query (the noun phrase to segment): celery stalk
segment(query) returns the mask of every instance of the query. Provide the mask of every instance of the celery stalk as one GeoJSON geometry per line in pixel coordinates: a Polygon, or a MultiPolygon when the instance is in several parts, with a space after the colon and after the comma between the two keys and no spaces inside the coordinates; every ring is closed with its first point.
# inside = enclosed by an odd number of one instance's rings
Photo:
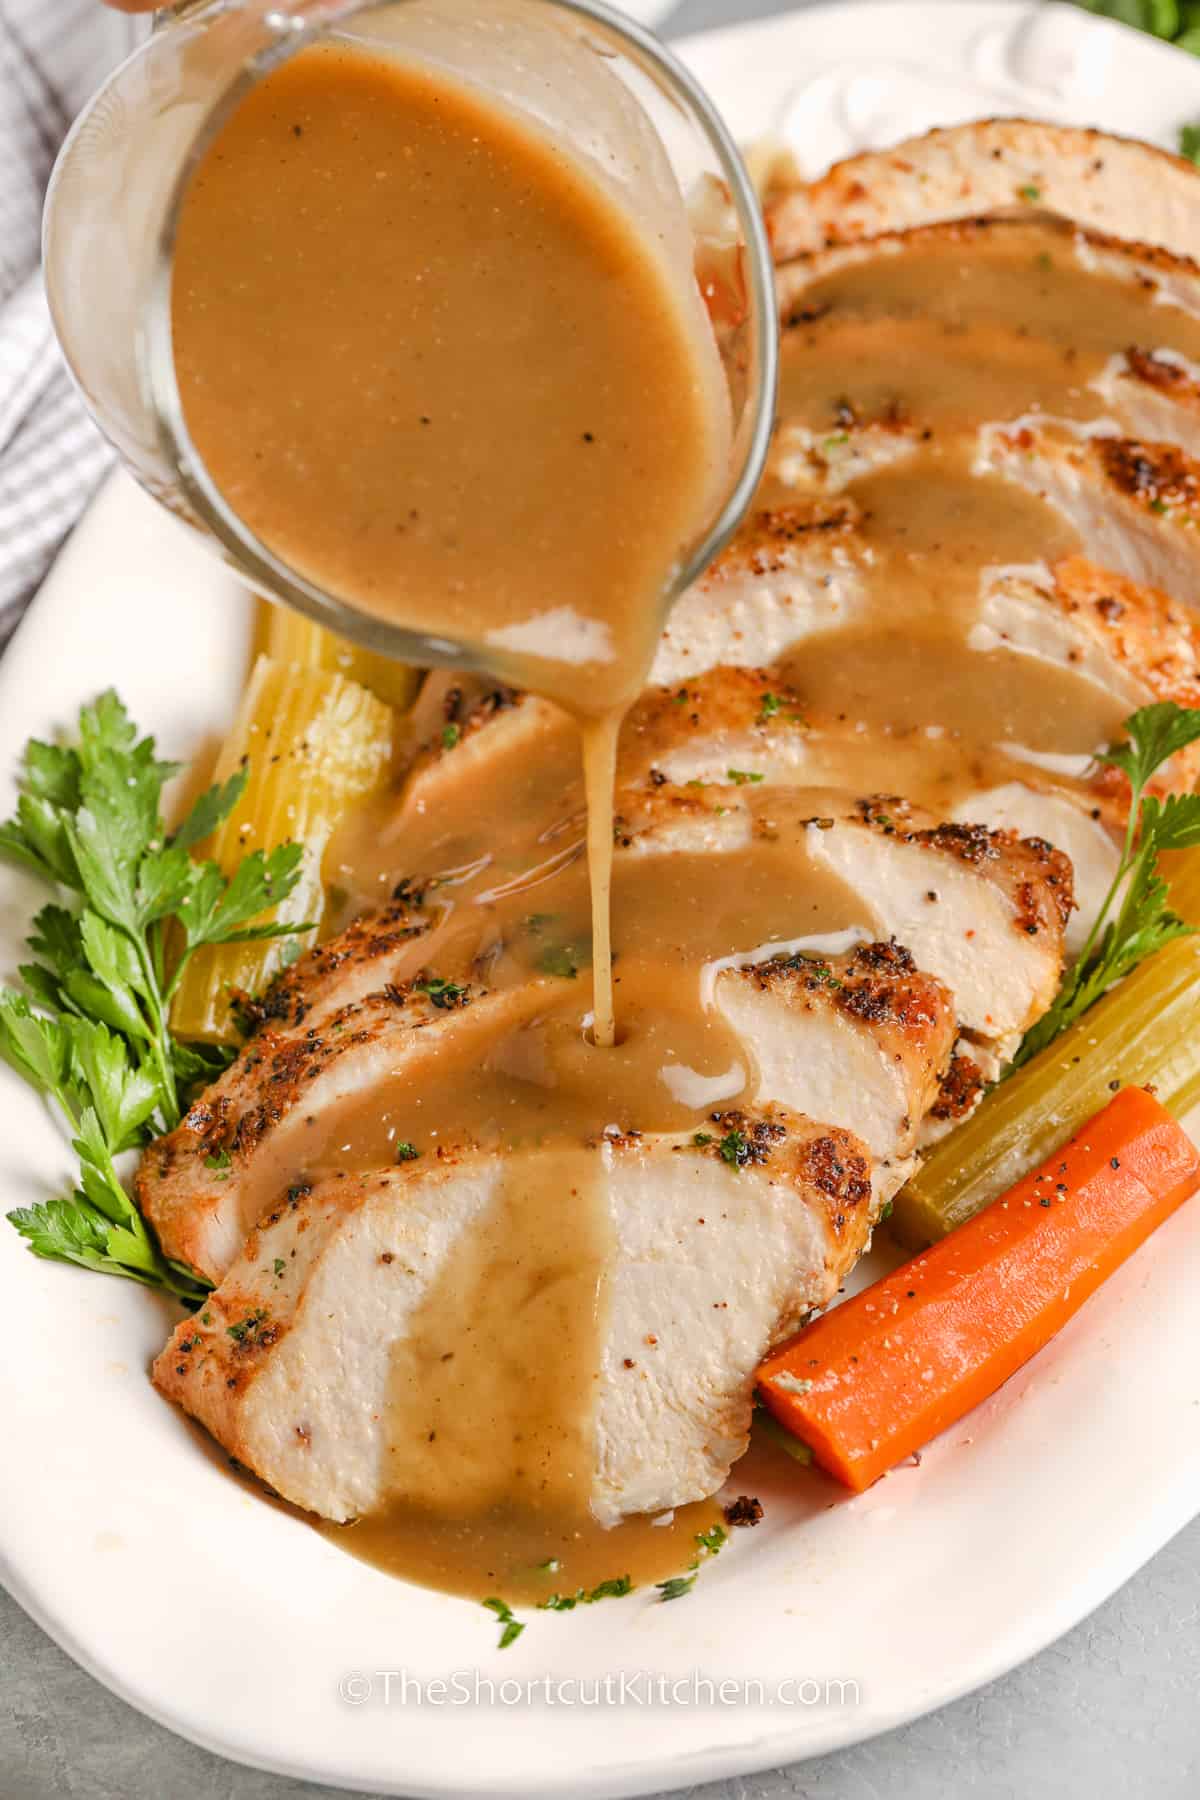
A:
{"type": "MultiPolygon", "coordinates": [[[[1200,936],[1173,942],[1144,962],[1035,1058],[993,1089],[969,1120],[940,1141],[896,1199],[889,1227],[908,1247],[923,1248],[968,1219],[1056,1150],[1124,1085],[1153,1085],[1161,1101],[1180,1117],[1200,1098],[1200,936]]],[[[1183,917],[1200,917],[1200,860],[1194,852],[1178,856],[1171,894],[1183,917]]]]}
{"type": "Polygon", "coordinates": [[[349,642],[290,609],[264,602],[259,637],[263,649],[274,661],[340,674],[401,712],[410,709],[421,683],[420,670],[349,642]]]}
{"type": "MultiPolygon", "coordinates": [[[[394,718],[390,707],[337,673],[262,658],[256,663],[237,719],[218,760],[213,779],[226,780],[244,761],[249,778],[240,800],[207,849],[227,873],[252,849],[270,850],[287,840],[301,843],[305,853],[298,883],[274,914],[283,922],[319,924],[326,908],[321,865],[326,846],[347,809],[383,783],[390,773],[394,718]]],[[[296,938],[204,947],[188,961],[173,1001],[170,1024],[179,1038],[232,1043],[238,1038],[230,1007],[237,992],[258,993],[305,941],[296,938]]]]}

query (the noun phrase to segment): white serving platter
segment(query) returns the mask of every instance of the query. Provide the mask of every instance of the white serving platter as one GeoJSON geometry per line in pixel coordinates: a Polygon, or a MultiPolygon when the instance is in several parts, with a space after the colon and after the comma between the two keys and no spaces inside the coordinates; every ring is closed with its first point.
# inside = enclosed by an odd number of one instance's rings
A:
{"type": "MultiPolygon", "coordinates": [[[[1111,1592],[1200,1509],[1200,1371],[1194,1319],[1200,1284],[1200,1208],[1193,1204],[1162,1230],[1023,1374],[924,1457],[856,1500],[775,1455],[742,1464],[733,1488],[762,1497],[767,1521],[736,1539],[683,1603],[663,1607],[638,1596],[571,1615],[536,1617],[515,1647],[499,1654],[492,1618],[474,1605],[394,1582],[357,1563],[232,1478],[210,1443],[151,1390],[145,1372],[167,1329],[166,1307],[137,1288],[35,1261],[8,1228],[0,1229],[0,1304],[10,1325],[0,1376],[0,1575],[29,1612],[88,1670],[144,1712],[211,1750],[280,1772],[382,1794],[631,1796],[811,1756],[894,1726],[996,1676],[1065,1631],[1111,1592]]],[[[807,167],[934,123],[1013,110],[1171,141],[1183,121],[1200,115],[1200,63],[1071,8],[900,2],[829,7],[696,38],[682,48],[745,140],[772,131],[790,137],[807,167]]],[[[108,485],[64,553],[0,668],[0,810],[11,807],[14,764],[25,737],[68,727],[81,701],[113,683],[171,756],[201,753],[230,718],[249,643],[249,603],[205,550],[121,476],[108,485]]],[[[70,1158],[53,1121],[17,1080],[0,1070],[0,1203],[7,1208],[56,1191],[69,1179],[70,1158]]],[[[0,871],[0,976],[12,974],[38,893],[18,873],[0,871]]]]}

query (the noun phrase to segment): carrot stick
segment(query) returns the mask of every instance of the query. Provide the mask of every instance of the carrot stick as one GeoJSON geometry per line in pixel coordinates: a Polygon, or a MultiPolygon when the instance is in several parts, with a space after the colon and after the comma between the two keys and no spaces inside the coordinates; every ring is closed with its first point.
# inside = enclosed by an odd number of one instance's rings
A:
{"type": "Polygon", "coordinates": [[[761,1399],[780,1423],[811,1448],[816,1463],[849,1487],[860,1492],[991,1394],[1059,1330],[1091,1294],[1200,1183],[1200,1152],[1148,1090],[1130,1086],[1119,1093],[1063,1150],[929,1250],[814,1322],[766,1360],[757,1374],[761,1399]]]}

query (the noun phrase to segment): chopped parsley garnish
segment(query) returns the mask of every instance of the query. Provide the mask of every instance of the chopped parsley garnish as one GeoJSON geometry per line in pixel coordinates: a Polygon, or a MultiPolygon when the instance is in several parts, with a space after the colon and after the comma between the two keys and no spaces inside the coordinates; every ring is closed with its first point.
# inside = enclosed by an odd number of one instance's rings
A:
{"type": "Polygon", "coordinates": [[[730,768],[726,772],[728,780],[737,786],[761,783],[766,779],[764,773],[730,768]]]}
{"type": "Polygon", "coordinates": [[[525,1629],[524,1623],[516,1619],[507,1602],[492,1596],[482,1602],[483,1606],[495,1614],[501,1626],[498,1648],[503,1650],[516,1641],[525,1629]]]}
{"type": "Polygon", "coordinates": [[[1169,886],[1158,870],[1161,853],[1200,845],[1200,794],[1172,794],[1162,799],[1145,792],[1153,776],[1173,755],[1200,738],[1200,709],[1185,709],[1167,701],[1140,709],[1124,723],[1128,740],[1112,747],[1097,760],[1124,773],[1131,784],[1131,802],[1122,853],[1112,882],[1080,953],[1049,1011],[1026,1033],[1012,1066],[1027,1062],[1084,1013],[1120,979],[1157,950],[1180,937],[1191,935],[1194,929],[1168,908],[1169,886]]]}
{"type": "Polygon", "coordinates": [[[469,987],[436,977],[428,977],[414,984],[415,991],[427,995],[434,1007],[443,1010],[452,1010],[469,1004],[469,987]]]}
{"type": "Polygon", "coordinates": [[[227,1180],[231,1166],[231,1158],[226,1150],[220,1150],[205,1156],[203,1167],[218,1174],[218,1179],[227,1180]]]}
{"type": "Polygon", "coordinates": [[[706,1146],[713,1141],[712,1134],[698,1131],[693,1134],[692,1142],[695,1146],[700,1147],[706,1146]]]}
{"type": "Polygon", "coordinates": [[[461,727],[455,723],[449,723],[442,728],[441,741],[443,748],[449,750],[456,746],[461,738],[461,727]]]}
{"type": "Polygon", "coordinates": [[[603,1599],[625,1597],[633,1591],[632,1579],[627,1575],[602,1581],[589,1591],[581,1587],[572,1594],[555,1594],[538,1603],[539,1609],[560,1612],[571,1611],[580,1605],[591,1605],[603,1599]]]}
{"type": "Polygon", "coordinates": [[[38,913],[28,942],[34,958],[20,969],[25,991],[0,989],[0,1054],[62,1113],[80,1163],[79,1186],[71,1193],[8,1214],[35,1254],[163,1288],[194,1305],[210,1285],[163,1256],[117,1174],[115,1158],[179,1124],[189,1091],[214,1080],[233,1058],[232,1049],[180,1043],[169,1030],[170,1005],[190,959],[204,946],[261,940],[311,931],[311,924],[283,925],[261,919],[295,888],[303,852],[296,843],[250,854],[227,876],[215,862],[195,860],[192,853],[236,807],[248,782],[248,766],[199,796],[175,833],[168,833],[162,814],[162,792],[179,767],[158,758],[153,738],[142,737],[112,690],[81,710],[74,748],[32,740],[26,745],[16,815],[0,827],[0,853],[28,868],[52,889],[56,898],[38,913]]]}
{"type": "Polygon", "coordinates": [[[538,958],[537,968],[544,974],[565,979],[576,979],[583,959],[577,946],[565,945],[547,947],[538,958]]]}
{"type": "Polygon", "coordinates": [[[749,1138],[740,1130],[732,1129],[719,1141],[718,1150],[721,1158],[732,1167],[738,1168],[746,1166],[752,1159],[752,1148],[749,1138]]]}
{"type": "Polygon", "coordinates": [[[1032,203],[1039,201],[1042,197],[1042,191],[1037,185],[1029,184],[1018,188],[1018,197],[1032,203]]]}
{"type": "Polygon", "coordinates": [[[273,1264],[274,1274],[277,1279],[281,1279],[285,1273],[286,1267],[286,1261],[281,1257],[276,1257],[273,1264]]]}
{"type": "Polygon", "coordinates": [[[266,1310],[261,1308],[226,1328],[228,1335],[239,1345],[248,1339],[253,1340],[259,1333],[268,1316],[266,1310]]]}
{"type": "Polygon", "coordinates": [[[630,1578],[627,1574],[619,1577],[603,1580],[592,1589],[586,1598],[586,1603],[590,1604],[605,1598],[618,1598],[627,1596],[634,1589],[630,1578]]]}
{"type": "Polygon", "coordinates": [[[836,991],[842,991],[846,985],[835,974],[827,962],[798,951],[794,955],[780,957],[773,965],[787,970],[802,971],[821,985],[836,991]]]}
{"type": "Polygon", "coordinates": [[[395,1145],[395,1159],[397,1163],[405,1163],[415,1161],[421,1156],[421,1152],[411,1141],[401,1140],[395,1145]]]}
{"type": "MultiPolygon", "coordinates": [[[[564,979],[576,979],[580,969],[590,960],[590,944],[580,940],[567,940],[548,943],[539,953],[536,964],[541,973],[564,979]]],[[[553,926],[564,924],[559,915],[552,913],[528,914],[524,922],[525,927],[533,936],[544,938],[553,926]]]]}
{"type": "Polygon", "coordinates": [[[777,715],[781,709],[782,702],[776,694],[769,692],[761,696],[760,720],[767,720],[777,715]]]}
{"type": "Polygon", "coordinates": [[[717,1524],[706,1530],[695,1534],[697,1552],[691,1563],[687,1574],[673,1577],[656,1585],[661,1601],[672,1601],[689,1594],[694,1587],[701,1564],[707,1558],[717,1555],[726,1543],[728,1535],[723,1526],[717,1524]]]}

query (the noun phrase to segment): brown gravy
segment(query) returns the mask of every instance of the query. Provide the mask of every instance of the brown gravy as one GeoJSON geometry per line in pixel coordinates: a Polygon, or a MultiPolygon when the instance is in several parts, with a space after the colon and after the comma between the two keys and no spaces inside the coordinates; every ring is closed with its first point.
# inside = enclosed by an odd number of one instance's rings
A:
{"type": "MultiPolygon", "coordinates": [[[[611,332],[611,373],[628,385],[625,433],[636,439],[648,378],[668,410],[649,457],[585,455],[577,429],[602,411],[572,406],[553,485],[571,504],[540,506],[532,545],[465,510],[455,556],[499,559],[496,592],[466,586],[447,603],[456,629],[474,630],[474,603],[515,619],[534,569],[542,592],[561,591],[585,541],[607,583],[571,587],[572,605],[624,623],[621,673],[600,707],[545,679],[589,723],[587,787],[578,739],[564,724],[496,739],[488,757],[453,748],[445,780],[351,819],[332,853],[347,917],[386,898],[402,878],[423,883],[433,929],[413,942],[411,971],[529,996],[508,1031],[464,1028],[447,1050],[311,1123],[302,1151],[261,1170],[265,1194],[289,1178],[392,1161],[401,1142],[423,1155],[465,1138],[514,1158],[542,1144],[556,1148],[552,1176],[507,1181],[497,1207],[451,1260],[411,1337],[394,1349],[390,1403],[394,1499],[377,1517],[336,1531],[337,1542],[385,1568],[458,1592],[532,1602],[626,1574],[640,1584],[686,1565],[713,1508],[685,1509],[669,1527],[641,1520],[601,1533],[587,1515],[589,1389],[604,1320],[605,1221],[580,1141],[605,1129],[689,1130],[754,1092],[752,1057],[704,1001],[703,969],[721,956],[872,923],[862,901],[807,863],[799,839],[827,789],[898,792],[944,815],[967,790],[1026,773],[1018,751],[1083,756],[1115,733],[1123,709],[1070,668],[968,643],[982,572],[993,565],[1053,563],[1079,547],[1070,526],[1042,501],[971,469],[970,433],[1033,410],[1089,421],[1104,410],[1090,385],[1111,356],[1146,338],[1200,360],[1200,323],[1078,263],[1069,230],[1044,221],[931,237],[917,252],[854,264],[812,285],[786,332],[781,418],[837,439],[848,421],[921,428],[908,458],[846,484],[872,555],[855,621],[805,644],[772,678],[794,695],[785,716],[760,728],[803,731],[814,769],[789,792],[758,787],[752,763],[728,792],[754,819],[752,844],[718,855],[620,856],[610,877],[620,1040],[600,1057],[588,1034],[604,1012],[607,940],[591,933],[606,896],[613,837],[595,795],[611,792],[614,718],[647,667],[648,613],[620,614],[612,556],[645,575],[639,594],[657,592],[712,464],[694,372],[645,286],[645,313],[596,319],[592,294],[577,296],[599,336],[611,332]],[[630,529],[670,520],[670,532],[611,546],[580,476],[601,470],[615,494],[628,477],[630,529]]],[[[330,531],[330,508],[303,457],[288,495],[252,466],[256,442],[278,445],[277,386],[262,375],[296,295],[272,276],[260,345],[228,387],[227,404],[249,382],[252,426],[239,444],[206,388],[217,340],[198,300],[203,249],[233,210],[249,248],[269,222],[217,161],[199,186],[176,309],[194,364],[180,371],[195,430],[252,524],[357,602],[423,623],[443,604],[446,550],[422,528],[395,530],[396,472],[419,456],[418,489],[434,471],[450,492],[477,493],[490,470],[458,413],[458,434],[411,425],[425,372],[409,368],[402,425],[377,410],[369,455],[354,451],[337,506],[362,529],[330,531]],[[296,519],[311,501],[313,530],[297,534],[296,519]]],[[[412,74],[310,58],[230,125],[270,176],[264,191],[296,204],[310,199],[318,92],[332,79],[357,95],[413,87],[412,74]]],[[[324,375],[308,391],[333,447],[360,439],[359,398],[327,395],[324,375]]],[[[387,243],[388,286],[408,280],[439,226],[416,198],[414,242],[387,243]]],[[[651,788],[633,713],[616,752],[620,784],[651,788]]],[[[362,121],[374,159],[393,155],[387,106],[362,121]]],[[[428,142],[458,191],[463,180],[437,120],[428,142]]],[[[513,505],[528,496],[532,466],[514,445],[513,505]]],[[[466,304],[454,323],[482,357],[481,322],[466,304]]],[[[470,269],[477,225],[465,225],[454,252],[470,269]]],[[[335,152],[353,177],[362,148],[349,142],[335,152]]],[[[763,487],[763,505],[788,498],[776,475],[763,487]]],[[[358,263],[343,298],[376,278],[358,263]]],[[[530,402],[514,393],[498,403],[508,418],[530,402]]],[[[315,307],[315,343],[337,324],[315,307]]],[[[368,367],[384,350],[360,340],[368,367]]],[[[592,246],[615,244],[608,220],[592,246]]]]}

